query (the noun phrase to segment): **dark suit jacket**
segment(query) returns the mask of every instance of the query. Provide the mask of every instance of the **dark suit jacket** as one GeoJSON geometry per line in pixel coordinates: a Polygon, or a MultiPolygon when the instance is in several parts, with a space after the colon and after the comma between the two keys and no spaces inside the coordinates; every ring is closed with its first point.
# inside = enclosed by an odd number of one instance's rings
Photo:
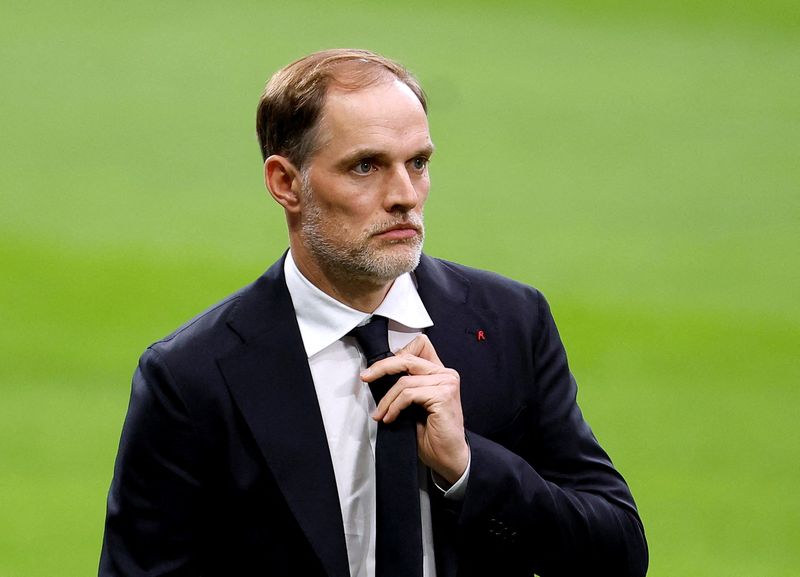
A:
{"type": "MultiPolygon", "coordinates": [[[[99,575],[348,576],[349,570],[335,480],[315,391],[280,260],[254,282],[147,349],[136,372],[109,497],[99,575]]],[[[630,492],[587,426],[576,404],[576,385],[568,369],[566,356],[546,302],[538,291],[500,276],[423,256],[416,273],[421,297],[435,324],[427,332],[444,364],[460,372],[462,402],[473,462],[465,498],[457,505],[431,495],[438,577],[478,575],[495,576],[644,575],[647,564],[647,550],[642,527],[630,492]]]]}

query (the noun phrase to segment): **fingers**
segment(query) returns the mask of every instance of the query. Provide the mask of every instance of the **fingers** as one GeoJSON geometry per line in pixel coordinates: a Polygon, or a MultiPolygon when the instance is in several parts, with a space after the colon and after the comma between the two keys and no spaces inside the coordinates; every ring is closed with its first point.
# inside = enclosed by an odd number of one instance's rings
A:
{"type": "Polygon", "coordinates": [[[443,366],[432,344],[426,335],[420,335],[400,350],[393,356],[379,361],[361,373],[361,378],[364,382],[371,383],[386,375],[404,374],[391,388],[380,401],[373,416],[377,420],[381,420],[387,423],[394,421],[402,410],[413,404],[417,404],[425,408],[427,414],[435,413],[439,407],[446,407],[448,403],[455,401],[460,408],[460,395],[459,391],[460,379],[457,371],[443,366]]]}
{"type": "Polygon", "coordinates": [[[463,474],[469,459],[469,449],[465,440],[464,423],[460,397],[460,376],[457,371],[444,367],[427,335],[420,335],[393,356],[376,363],[360,374],[363,381],[370,383],[386,375],[403,374],[382,398],[373,414],[375,420],[390,423],[396,420],[402,411],[413,404],[424,408],[426,416],[423,422],[416,423],[419,455],[425,464],[451,484],[463,474]]]}
{"type": "Polygon", "coordinates": [[[460,409],[460,399],[457,375],[443,374],[410,377],[406,376],[402,377],[382,398],[372,418],[388,423],[393,422],[401,412],[412,404],[421,405],[429,415],[435,414],[439,417],[443,417],[451,403],[456,402],[460,409]]]}
{"type": "Polygon", "coordinates": [[[430,375],[440,373],[447,370],[446,368],[421,358],[404,354],[401,356],[395,356],[379,361],[363,371],[360,376],[364,382],[370,383],[386,375],[395,375],[404,373],[410,375],[430,375]]]}
{"type": "Polygon", "coordinates": [[[424,421],[416,423],[417,444],[419,456],[423,463],[451,484],[461,477],[469,461],[469,450],[465,439],[464,422],[460,399],[460,385],[457,372],[446,369],[445,372],[430,375],[404,376],[389,390],[379,404],[373,417],[385,423],[392,423],[399,417],[402,411],[409,410],[412,404],[424,409],[426,416],[424,421]]]}
{"type": "Polygon", "coordinates": [[[396,352],[393,356],[376,363],[361,373],[361,379],[368,383],[372,382],[385,375],[407,373],[412,375],[433,374],[445,368],[436,353],[431,342],[426,335],[419,335],[407,345],[396,352]]]}
{"type": "Polygon", "coordinates": [[[427,336],[422,333],[395,354],[400,356],[407,354],[427,360],[439,366],[443,366],[430,340],[427,336]]]}
{"type": "Polygon", "coordinates": [[[397,356],[411,355],[413,357],[417,357],[424,359],[442,367],[442,361],[439,360],[439,355],[436,354],[436,349],[433,348],[433,344],[427,335],[420,335],[394,354],[397,356]]]}

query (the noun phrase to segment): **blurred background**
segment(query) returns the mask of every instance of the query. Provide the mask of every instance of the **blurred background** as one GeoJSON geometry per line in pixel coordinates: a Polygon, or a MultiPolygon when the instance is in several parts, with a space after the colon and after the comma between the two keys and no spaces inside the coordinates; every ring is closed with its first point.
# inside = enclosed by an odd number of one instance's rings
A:
{"type": "Polygon", "coordinates": [[[264,82],[275,69],[313,50],[341,46],[369,48],[400,60],[419,76],[429,95],[431,129],[436,146],[427,216],[427,253],[499,272],[539,287],[548,296],[568,350],[585,415],[629,482],[640,506],[651,548],[651,576],[800,575],[800,368],[800,8],[795,0],[490,2],[486,0],[381,2],[109,2],[105,1],[4,3],[0,10],[0,486],[0,577],[96,575],[108,485],[137,357],[148,344],[260,274],[287,247],[283,214],[264,191],[254,128],[255,107],[264,82]]]}

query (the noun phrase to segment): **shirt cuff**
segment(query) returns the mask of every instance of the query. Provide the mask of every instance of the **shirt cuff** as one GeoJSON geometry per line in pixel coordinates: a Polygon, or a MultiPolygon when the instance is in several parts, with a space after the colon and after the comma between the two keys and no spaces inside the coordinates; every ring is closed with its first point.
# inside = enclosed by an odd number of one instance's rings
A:
{"type": "Polygon", "coordinates": [[[471,463],[471,451],[468,456],[468,462],[464,472],[458,480],[447,489],[444,488],[448,485],[447,481],[435,472],[431,471],[434,484],[443,494],[444,498],[449,500],[458,501],[463,500],[467,486],[471,463]]]}

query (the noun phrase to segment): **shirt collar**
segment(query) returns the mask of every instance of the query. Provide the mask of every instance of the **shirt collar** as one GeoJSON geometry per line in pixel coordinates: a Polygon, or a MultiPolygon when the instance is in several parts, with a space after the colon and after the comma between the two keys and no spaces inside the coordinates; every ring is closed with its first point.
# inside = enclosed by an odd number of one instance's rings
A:
{"type": "Polygon", "coordinates": [[[372,314],[356,310],[340,302],[323,292],[301,274],[289,250],[284,263],[284,270],[287,287],[291,297],[306,353],[309,358],[344,336],[357,326],[364,323],[375,314],[384,316],[408,329],[419,330],[434,325],[419,296],[414,279],[410,273],[405,273],[395,280],[383,301],[372,314]]]}

